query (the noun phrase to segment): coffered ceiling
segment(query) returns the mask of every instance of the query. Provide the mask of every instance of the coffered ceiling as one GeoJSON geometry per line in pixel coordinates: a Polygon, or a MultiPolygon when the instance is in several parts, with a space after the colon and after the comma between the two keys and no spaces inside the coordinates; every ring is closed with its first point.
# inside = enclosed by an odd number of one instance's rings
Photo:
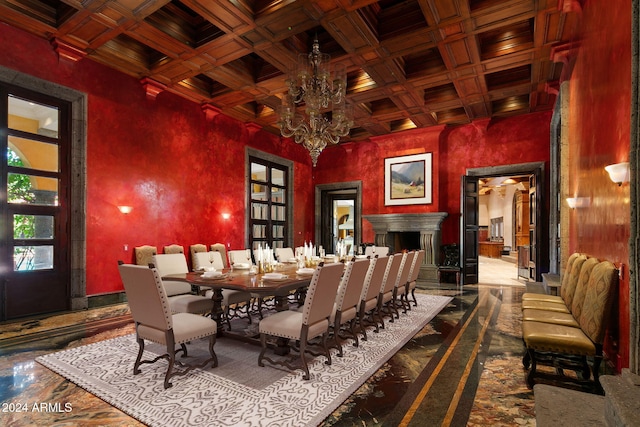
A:
{"type": "Polygon", "coordinates": [[[222,113],[245,122],[253,122],[274,133],[278,133],[276,111],[285,88],[285,76],[299,53],[307,53],[316,34],[322,51],[348,67],[348,103],[352,106],[356,123],[347,140],[357,140],[416,127],[465,124],[479,118],[500,117],[552,109],[559,80],[576,29],[578,0],[316,0],[161,0],[0,0],[0,20],[49,40],[60,56],[73,61],[93,60],[140,79],[141,85],[151,98],[168,91],[202,104],[205,115],[222,113]]]}

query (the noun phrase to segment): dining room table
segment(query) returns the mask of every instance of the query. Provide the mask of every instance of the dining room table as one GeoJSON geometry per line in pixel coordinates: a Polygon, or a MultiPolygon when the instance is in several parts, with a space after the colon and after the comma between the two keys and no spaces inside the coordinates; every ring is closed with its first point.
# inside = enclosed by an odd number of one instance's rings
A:
{"type": "MultiPolygon", "coordinates": [[[[305,294],[313,276],[315,268],[300,268],[294,263],[285,263],[276,265],[273,271],[268,273],[256,271],[255,266],[246,268],[226,268],[215,272],[197,271],[181,274],[174,274],[163,276],[164,279],[183,280],[196,287],[212,289],[212,317],[219,325],[223,324],[224,311],[222,305],[223,298],[222,289],[246,291],[260,298],[274,297],[276,311],[283,311],[289,309],[289,296],[292,291],[298,291],[301,295],[305,294]]],[[[227,336],[236,338],[244,338],[239,334],[233,334],[223,331],[223,327],[218,327],[217,337],[227,336]]],[[[287,344],[282,343],[277,344],[283,353],[288,352],[287,344]]]]}

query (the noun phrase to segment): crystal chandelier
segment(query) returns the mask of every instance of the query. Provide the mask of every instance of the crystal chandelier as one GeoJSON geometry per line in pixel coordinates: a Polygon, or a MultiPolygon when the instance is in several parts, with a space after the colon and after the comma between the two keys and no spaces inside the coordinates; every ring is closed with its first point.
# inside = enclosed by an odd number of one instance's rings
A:
{"type": "Polygon", "coordinates": [[[329,144],[338,144],[340,137],[347,136],[353,123],[350,112],[346,106],[345,99],[347,82],[346,77],[346,67],[342,64],[333,65],[334,75],[332,79],[329,68],[330,64],[330,55],[321,53],[318,41],[316,36],[313,43],[312,51],[308,54],[299,54],[296,66],[286,81],[288,88],[288,92],[282,100],[279,125],[283,137],[293,137],[296,143],[301,144],[309,151],[314,168],[321,151],[329,144]],[[296,113],[296,104],[305,104],[304,115],[296,113]],[[330,119],[328,114],[327,110],[331,112],[330,119]]]}

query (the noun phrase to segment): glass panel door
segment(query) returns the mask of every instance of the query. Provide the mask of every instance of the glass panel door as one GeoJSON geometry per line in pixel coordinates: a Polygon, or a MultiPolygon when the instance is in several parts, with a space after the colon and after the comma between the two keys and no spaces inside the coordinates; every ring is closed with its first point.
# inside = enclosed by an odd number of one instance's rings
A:
{"type": "Polygon", "coordinates": [[[251,156],[248,165],[250,171],[249,184],[249,206],[251,207],[249,215],[249,245],[252,250],[268,245],[272,248],[285,247],[287,241],[288,217],[287,219],[288,205],[287,195],[288,191],[288,175],[289,171],[287,167],[267,160],[251,156]]]}
{"type": "Polygon", "coordinates": [[[39,94],[8,86],[0,86],[1,102],[0,112],[1,147],[5,155],[2,164],[2,224],[0,230],[2,246],[0,259],[2,270],[8,273],[2,283],[2,309],[0,316],[1,320],[42,313],[69,309],[69,267],[68,244],[69,240],[67,190],[69,183],[68,167],[69,107],[68,103],[39,94]]]}

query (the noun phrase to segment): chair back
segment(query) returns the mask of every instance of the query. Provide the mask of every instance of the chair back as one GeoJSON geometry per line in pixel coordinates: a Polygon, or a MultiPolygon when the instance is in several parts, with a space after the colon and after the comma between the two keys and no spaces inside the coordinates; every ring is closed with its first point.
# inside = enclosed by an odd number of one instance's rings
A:
{"type": "Polygon", "coordinates": [[[403,254],[403,257],[396,282],[394,285],[395,288],[402,287],[406,285],[413,260],[415,256],[416,251],[412,251],[403,254]]]}
{"type": "Polygon", "coordinates": [[[616,298],[618,281],[618,271],[612,262],[606,261],[602,261],[594,267],[589,279],[583,305],[583,309],[578,320],[579,320],[581,330],[596,344],[603,344],[607,327],[610,319],[610,311],[616,298]]]}
{"type": "Polygon", "coordinates": [[[147,267],[151,260],[153,256],[157,254],[157,247],[148,245],[144,245],[140,246],[134,248],[134,251],[137,265],[141,265],[147,267]]]}
{"type": "MultiPolygon", "coordinates": [[[[167,275],[174,274],[183,274],[188,273],[188,268],[184,254],[158,254],[153,256],[151,262],[157,270],[161,278],[167,275]]],[[[191,285],[188,283],[183,281],[169,280],[162,280],[166,294],[172,296],[191,293],[191,285]]]]}
{"type": "Polygon", "coordinates": [[[336,301],[336,310],[343,311],[350,308],[356,308],[359,304],[362,291],[371,261],[368,259],[361,259],[359,260],[351,261],[343,275],[336,301]]]}
{"type": "Polygon", "coordinates": [[[567,263],[567,271],[562,280],[562,285],[560,289],[560,294],[567,307],[572,307],[574,298],[579,284],[581,271],[583,266],[587,260],[587,255],[578,255],[567,263]]]}
{"type": "Polygon", "coordinates": [[[153,256],[151,261],[157,269],[161,277],[171,274],[181,274],[189,272],[186,260],[184,254],[179,253],[177,254],[158,254],[153,256]]]}
{"type": "Polygon", "coordinates": [[[249,265],[253,264],[251,257],[250,251],[248,248],[243,250],[230,250],[228,256],[229,254],[229,261],[233,264],[249,264],[249,265]]]}
{"type": "Polygon", "coordinates": [[[303,324],[312,325],[324,319],[329,319],[332,313],[338,289],[344,269],[344,265],[340,263],[334,263],[332,264],[322,264],[317,267],[311,280],[307,293],[303,310],[303,324]]]}
{"type": "Polygon", "coordinates": [[[208,252],[199,252],[194,254],[193,262],[193,266],[194,270],[201,270],[205,267],[213,267],[217,270],[222,270],[224,267],[225,269],[221,253],[216,251],[210,251],[208,252]]]}
{"type": "Polygon", "coordinates": [[[163,247],[163,252],[166,254],[172,254],[179,253],[183,254],[184,253],[184,249],[182,245],[174,244],[170,245],[168,245],[163,247]]]}
{"type": "Polygon", "coordinates": [[[194,262],[195,254],[199,252],[207,252],[207,248],[205,244],[194,244],[189,246],[190,257],[193,269],[195,270],[197,269],[194,264],[194,262]]]}
{"type": "Polygon", "coordinates": [[[172,317],[168,299],[158,272],[156,268],[127,264],[123,264],[118,266],[119,271],[124,287],[131,313],[135,323],[145,325],[160,330],[168,330],[172,329],[172,317]]]}
{"type": "Polygon", "coordinates": [[[276,248],[275,251],[276,257],[279,262],[283,263],[295,258],[294,252],[292,248],[288,247],[284,247],[286,248],[276,248]]]}
{"type": "Polygon", "coordinates": [[[361,295],[361,301],[369,301],[378,297],[385,275],[385,273],[389,264],[389,256],[379,257],[370,259],[370,265],[361,295]]]}
{"type": "Polygon", "coordinates": [[[400,267],[402,263],[405,258],[406,254],[399,254],[389,255],[390,262],[388,263],[382,285],[380,289],[380,293],[385,294],[392,291],[394,287],[398,277],[400,267]]]}
{"type": "Polygon", "coordinates": [[[367,256],[373,257],[377,255],[379,257],[387,256],[389,253],[389,247],[383,246],[367,246],[365,249],[365,253],[363,253],[367,256]]]}
{"type": "Polygon", "coordinates": [[[219,252],[223,263],[223,267],[226,268],[228,267],[227,256],[227,251],[225,245],[222,243],[215,243],[210,246],[211,251],[219,252]]]}
{"type": "Polygon", "coordinates": [[[425,250],[420,250],[416,252],[413,260],[409,274],[408,281],[410,283],[415,282],[418,278],[420,272],[420,268],[424,259],[425,254],[425,250]]]}

